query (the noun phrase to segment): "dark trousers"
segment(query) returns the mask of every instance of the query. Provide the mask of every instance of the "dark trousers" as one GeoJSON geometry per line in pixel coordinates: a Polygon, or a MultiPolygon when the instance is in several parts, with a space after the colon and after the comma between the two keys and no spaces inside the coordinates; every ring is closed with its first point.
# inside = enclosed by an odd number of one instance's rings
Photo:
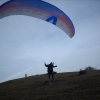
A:
{"type": "Polygon", "coordinates": [[[50,79],[51,74],[52,76],[52,78],[53,80],[54,76],[53,72],[48,72],[49,78],[50,79]]]}

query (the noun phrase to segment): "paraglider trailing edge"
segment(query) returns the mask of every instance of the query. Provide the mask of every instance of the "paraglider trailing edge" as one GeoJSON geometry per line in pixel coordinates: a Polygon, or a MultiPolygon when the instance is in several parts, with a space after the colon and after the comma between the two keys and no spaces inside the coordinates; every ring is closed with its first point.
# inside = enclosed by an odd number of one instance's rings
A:
{"type": "Polygon", "coordinates": [[[40,0],[11,0],[7,2],[6,2],[0,6],[0,19],[1,19],[8,16],[13,15],[25,15],[34,17],[44,20],[53,24],[61,29],[71,38],[73,37],[75,33],[75,29],[73,24],[69,17],[62,11],[60,9],[53,5],[44,1],[40,0]]]}

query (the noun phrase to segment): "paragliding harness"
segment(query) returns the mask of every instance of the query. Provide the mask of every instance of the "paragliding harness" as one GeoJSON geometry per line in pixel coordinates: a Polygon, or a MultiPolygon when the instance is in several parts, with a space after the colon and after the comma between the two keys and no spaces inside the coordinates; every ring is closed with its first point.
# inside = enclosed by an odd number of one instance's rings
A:
{"type": "Polygon", "coordinates": [[[46,83],[51,84],[54,82],[54,75],[53,68],[58,66],[54,66],[54,63],[51,62],[50,64],[46,65],[46,62],[45,65],[47,68],[48,66],[47,71],[49,73],[47,73],[49,77],[49,81],[46,83]],[[50,77],[52,74],[52,79],[50,79],[50,77]]]}
{"type": "Polygon", "coordinates": [[[48,67],[47,70],[49,77],[49,81],[50,79],[51,74],[52,76],[52,80],[54,76],[53,73],[53,67],[56,67],[52,65],[54,64],[52,62],[48,65],[45,64],[46,67],[48,67]]]}
{"type": "Polygon", "coordinates": [[[49,66],[47,71],[49,76],[50,73],[50,75],[53,74],[53,67],[51,66],[49,66]]]}

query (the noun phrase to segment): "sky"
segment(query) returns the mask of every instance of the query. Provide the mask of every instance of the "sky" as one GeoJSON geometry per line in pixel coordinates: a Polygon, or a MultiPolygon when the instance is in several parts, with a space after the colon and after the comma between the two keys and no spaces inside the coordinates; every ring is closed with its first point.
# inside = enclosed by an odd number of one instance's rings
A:
{"type": "MultiPolygon", "coordinates": [[[[53,70],[59,73],[63,72],[67,72],[78,71],[81,69],[85,69],[86,67],[91,66],[95,68],[100,69],[100,60],[99,62],[100,56],[100,4],[100,0],[43,0],[49,3],[54,5],[60,9],[65,13],[66,13],[73,23],[75,28],[75,34],[73,38],[69,38],[69,36],[63,31],[59,28],[51,24],[39,19],[33,17],[18,15],[6,17],[2,19],[0,19],[0,82],[2,82],[13,79],[25,77],[25,73],[28,76],[47,73],[47,70],[45,66],[44,67],[44,62],[48,64],[53,61],[57,66],[58,67],[53,70]]],[[[0,0],[0,5],[1,5],[8,0],[0,0]]]]}

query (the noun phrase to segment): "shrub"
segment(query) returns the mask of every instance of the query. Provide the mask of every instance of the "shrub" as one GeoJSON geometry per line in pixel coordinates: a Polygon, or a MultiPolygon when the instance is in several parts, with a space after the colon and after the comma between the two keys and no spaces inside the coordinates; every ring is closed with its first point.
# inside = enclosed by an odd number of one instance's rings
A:
{"type": "Polygon", "coordinates": [[[53,74],[57,74],[57,72],[53,71],[53,74]]]}
{"type": "Polygon", "coordinates": [[[80,70],[79,72],[79,76],[80,75],[86,74],[86,70],[80,70]]]}
{"type": "Polygon", "coordinates": [[[92,70],[96,70],[96,68],[89,66],[84,69],[87,71],[92,70]]]}

